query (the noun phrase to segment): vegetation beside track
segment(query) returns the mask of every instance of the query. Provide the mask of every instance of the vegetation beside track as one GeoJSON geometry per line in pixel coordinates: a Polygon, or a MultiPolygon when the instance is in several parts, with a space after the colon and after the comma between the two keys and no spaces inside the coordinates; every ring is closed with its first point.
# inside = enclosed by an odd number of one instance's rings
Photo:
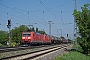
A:
{"type": "Polygon", "coordinates": [[[90,60],[90,56],[87,56],[81,53],[74,51],[72,52],[67,53],[69,54],[64,54],[59,57],[57,57],[53,60],[90,60]]]}
{"type": "MultiPolygon", "coordinates": [[[[77,42],[82,48],[83,49],[83,53],[86,54],[90,54],[90,7],[89,9],[90,5],[90,4],[84,4],[84,6],[80,8],[82,9],[80,11],[76,10],[74,10],[73,15],[75,19],[75,22],[78,28],[77,31],[78,29],[77,33],[78,33],[77,42]]],[[[76,35],[77,34],[74,35],[75,37],[76,35]]]]}

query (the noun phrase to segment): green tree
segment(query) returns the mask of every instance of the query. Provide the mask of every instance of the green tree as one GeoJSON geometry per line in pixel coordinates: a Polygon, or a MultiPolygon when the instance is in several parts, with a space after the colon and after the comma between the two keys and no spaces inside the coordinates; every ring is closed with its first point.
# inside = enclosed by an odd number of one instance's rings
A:
{"type": "Polygon", "coordinates": [[[82,38],[78,37],[77,38],[77,42],[79,45],[82,41],[82,38]]]}
{"type": "Polygon", "coordinates": [[[38,28],[36,26],[36,32],[38,32],[38,28]]]}
{"type": "Polygon", "coordinates": [[[61,36],[62,39],[65,39],[65,37],[61,36]]]}
{"type": "Polygon", "coordinates": [[[73,40],[69,39],[68,40],[69,43],[73,43],[73,40]]]}
{"type": "Polygon", "coordinates": [[[38,30],[37,26],[36,28],[36,32],[40,33],[41,34],[46,34],[46,32],[41,30],[38,30]]]}
{"type": "Polygon", "coordinates": [[[24,25],[20,25],[22,26],[16,27],[15,28],[11,30],[12,34],[11,36],[12,42],[16,42],[18,44],[21,42],[22,32],[29,30],[30,29],[26,26],[24,25]]]}
{"type": "Polygon", "coordinates": [[[31,30],[35,32],[35,30],[33,26],[31,30]]]}
{"type": "Polygon", "coordinates": [[[8,33],[5,31],[0,31],[0,44],[5,45],[6,45],[6,44],[8,40],[8,33]]]}
{"type": "Polygon", "coordinates": [[[46,32],[45,31],[39,30],[38,33],[42,34],[46,34],[46,32]]]}
{"type": "Polygon", "coordinates": [[[82,8],[81,6],[82,11],[80,11],[74,10],[73,16],[74,14],[76,24],[77,24],[79,32],[78,30],[78,32],[81,37],[81,39],[80,43],[79,43],[82,48],[84,53],[90,53],[90,15],[89,4],[85,4],[82,8]]]}

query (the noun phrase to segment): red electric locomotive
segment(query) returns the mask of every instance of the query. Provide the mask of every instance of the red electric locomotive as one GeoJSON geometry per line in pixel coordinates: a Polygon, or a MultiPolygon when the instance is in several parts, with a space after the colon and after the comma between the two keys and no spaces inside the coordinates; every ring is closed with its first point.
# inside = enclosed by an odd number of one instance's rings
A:
{"type": "Polygon", "coordinates": [[[22,44],[34,45],[37,44],[49,44],[47,43],[51,44],[51,36],[44,34],[36,33],[32,31],[30,32],[23,32],[22,35],[22,44]]]}

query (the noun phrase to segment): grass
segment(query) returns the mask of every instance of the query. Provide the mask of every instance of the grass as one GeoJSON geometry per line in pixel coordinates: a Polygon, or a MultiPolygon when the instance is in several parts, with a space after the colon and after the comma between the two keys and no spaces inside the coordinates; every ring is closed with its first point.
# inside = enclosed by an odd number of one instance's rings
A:
{"type": "Polygon", "coordinates": [[[83,52],[83,51],[82,47],[78,44],[76,48],[76,44],[75,46],[74,44],[72,48],[75,49],[77,48],[79,52],[83,52]]]}
{"type": "Polygon", "coordinates": [[[68,54],[64,54],[59,57],[57,57],[53,60],[90,60],[90,56],[87,56],[78,52],[69,52],[68,54]]]}

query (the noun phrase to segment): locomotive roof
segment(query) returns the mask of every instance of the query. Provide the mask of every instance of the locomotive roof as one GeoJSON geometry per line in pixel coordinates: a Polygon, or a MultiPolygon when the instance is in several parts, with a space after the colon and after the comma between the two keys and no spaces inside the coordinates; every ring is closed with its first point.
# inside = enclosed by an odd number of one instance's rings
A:
{"type": "MultiPolygon", "coordinates": [[[[37,34],[41,34],[41,33],[36,32],[32,31],[27,31],[22,33],[29,33],[33,32],[37,34]]],[[[46,34],[43,34],[44,35],[50,36],[51,35],[46,34]]]]}

